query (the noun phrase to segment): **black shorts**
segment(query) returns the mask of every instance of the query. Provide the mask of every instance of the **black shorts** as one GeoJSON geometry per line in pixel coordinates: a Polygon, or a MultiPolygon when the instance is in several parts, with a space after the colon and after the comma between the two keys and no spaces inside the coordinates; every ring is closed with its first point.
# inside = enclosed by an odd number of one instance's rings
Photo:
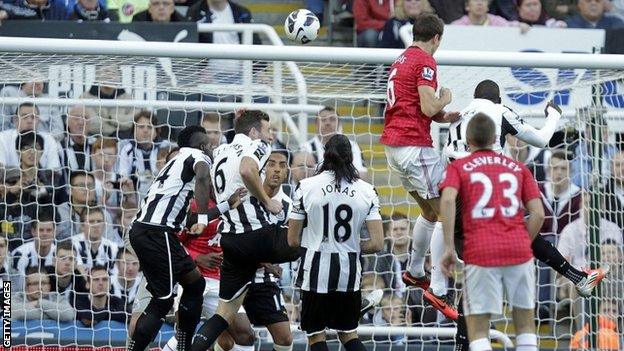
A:
{"type": "Polygon", "coordinates": [[[187,253],[174,233],[162,227],[155,226],[134,222],[129,232],[129,239],[132,246],[136,253],[147,282],[147,290],[155,297],[161,298],[174,296],[174,292],[173,288],[180,277],[196,268],[194,261],[187,253]]]}
{"type": "Polygon", "coordinates": [[[251,323],[256,326],[266,326],[281,322],[289,322],[280,287],[275,283],[266,283],[253,283],[249,285],[245,299],[243,303],[246,313],[251,323]]]}
{"type": "Polygon", "coordinates": [[[239,234],[222,234],[220,242],[223,252],[223,261],[221,267],[221,279],[219,293],[220,298],[227,301],[233,300],[245,291],[255,276],[256,271],[261,263],[281,263],[293,261],[299,258],[301,250],[288,247],[287,238],[287,228],[270,226],[255,231],[239,234]]]}
{"type": "Polygon", "coordinates": [[[361,303],[361,292],[331,292],[324,294],[306,291],[301,291],[301,299],[302,303],[301,312],[301,329],[309,336],[323,332],[327,329],[332,329],[341,332],[349,332],[357,329],[360,317],[361,303]]]}

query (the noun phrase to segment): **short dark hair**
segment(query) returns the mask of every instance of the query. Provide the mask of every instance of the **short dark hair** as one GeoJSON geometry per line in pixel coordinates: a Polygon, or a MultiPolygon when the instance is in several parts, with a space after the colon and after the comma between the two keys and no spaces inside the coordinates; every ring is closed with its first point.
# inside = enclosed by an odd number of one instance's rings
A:
{"type": "Polygon", "coordinates": [[[391,220],[393,221],[404,220],[409,220],[408,216],[405,213],[401,212],[393,212],[391,216],[391,220]]]}
{"type": "Polygon", "coordinates": [[[44,140],[42,136],[33,131],[28,131],[23,134],[18,134],[15,142],[15,146],[17,150],[21,150],[25,148],[32,147],[39,145],[43,151],[44,145],[44,140]]]}
{"type": "Polygon", "coordinates": [[[206,130],[202,126],[196,125],[186,126],[178,135],[177,143],[180,148],[185,147],[196,147],[194,140],[194,136],[199,133],[206,134],[206,130]]]}
{"type": "Polygon", "coordinates": [[[262,121],[270,121],[269,115],[263,111],[257,110],[247,110],[242,113],[242,115],[234,120],[234,130],[236,134],[241,134],[248,135],[252,128],[260,130],[262,121]]]}
{"type": "Polygon", "coordinates": [[[70,172],[69,181],[69,185],[74,186],[73,182],[74,178],[81,176],[83,176],[86,178],[91,178],[94,182],[95,180],[94,175],[84,170],[73,170],[70,172]]]}
{"type": "Polygon", "coordinates": [[[120,261],[123,259],[123,255],[128,254],[130,254],[136,257],[138,256],[132,251],[127,249],[128,248],[119,249],[116,257],[116,261],[120,261]]]}
{"type": "Polygon", "coordinates": [[[32,102],[21,102],[17,107],[15,111],[15,116],[19,115],[19,112],[22,107],[30,107],[34,108],[38,116],[40,113],[40,111],[37,105],[36,105],[32,102]]]}
{"type": "Polygon", "coordinates": [[[212,111],[208,112],[205,112],[202,117],[201,119],[201,123],[207,122],[212,123],[220,123],[221,121],[221,116],[218,112],[212,111]]]}
{"type": "Polygon", "coordinates": [[[427,42],[434,38],[436,34],[442,37],[444,29],[444,23],[438,16],[434,14],[427,13],[418,16],[415,18],[412,31],[413,33],[413,41],[427,42]]]}
{"type": "Polygon", "coordinates": [[[92,206],[86,208],[82,211],[80,213],[80,221],[84,223],[88,216],[92,214],[99,213],[100,213],[105,221],[106,217],[102,208],[98,206],[92,206]]]}
{"type": "Polygon", "coordinates": [[[325,106],[320,110],[319,110],[318,114],[319,116],[321,112],[325,112],[325,111],[329,112],[333,112],[335,113],[337,112],[335,108],[330,106],[325,106]]]}
{"type": "Polygon", "coordinates": [[[43,206],[39,207],[39,208],[36,215],[36,219],[32,222],[31,226],[34,230],[37,227],[40,222],[51,222],[55,225],[56,225],[55,220],[55,211],[53,206],[47,205],[48,206],[43,206]]]}
{"type": "Polygon", "coordinates": [[[290,151],[286,149],[275,149],[271,151],[271,154],[278,154],[283,155],[286,159],[290,167],[290,162],[291,157],[290,155],[290,151]]]}
{"type": "Polygon", "coordinates": [[[30,266],[32,267],[28,267],[25,271],[25,277],[34,274],[39,274],[48,275],[45,273],[47,273],[44,267],[34,266],[30,266]]]}
{"type": "Polygon", "coordinates": [[[72,251],[75,255],[75,251],[73,246],[71,240],[63,240],[59,242],[58,242],[56,246],[56,250],[55,252],[62,250],[72,251]]]}
{"type": "Polygon", "coordinates": [[[90,272],[89,276],[91,276],[94,271],[98,271],[98,270],[107,272],[108,274],[108,268],[106,266],[97,264],[93,266],[92,267],[89,272],[90,272]]]}
{"type": "Polygon", "coordinates": [[[567,151],[559,149],[560,150],[556,150],[552,151],[551,155],[551,159],[555,158],[568,161],[571,159],[570,155],[567,151]]]}
{"type": "Polygon", "coordinates": [[[469,143],[479,148],[489,148],[493,143],[495,138],[496,128],[494,121],[487,115],[483,113],[478,113],[472,117],[467,126],[466,136],[469,143]]]}
{"type": "Polygon", "coordinates": [[[484,80],[479,83],[476,87],[474,93],[474,98],[486,99],[495,103],[501,103],[500,93],[500,89],[497,83],[493,81],[488,79],[489,80],[484,80]]]}

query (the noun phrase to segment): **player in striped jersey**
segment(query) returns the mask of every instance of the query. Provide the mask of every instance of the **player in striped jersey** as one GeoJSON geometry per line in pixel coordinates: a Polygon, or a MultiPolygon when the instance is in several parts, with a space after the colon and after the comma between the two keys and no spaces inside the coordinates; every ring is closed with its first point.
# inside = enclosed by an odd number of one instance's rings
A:
{"type": "MultiPolygon", "coordinates": [[[[502,153],[507,135],[511,135],[536,147],[545,147],[551,139],[561,115],[561,109],[552,102],[548,103],[545,110],[546,121],[543,127],[538,130],[527,124],[513,111],[501,104],[500,91],[499,86],[491,80],[484,80],[477,85],[474,94],[474,100],[461,113],[460,119],[451,125],[448,141],[443,153],[450,161],[462,158],[470,154],[467,147],[466,131],[469,121],[477,114],[484,113],[494,121],[496,132],[495,142],[491,149],[498,153],[502,153]]],[[[557,249],[539,234],[532,242],[532,249],[534,257],[547,264],[554,270],[574,283],[577,290],[581,296],[587,297],[606,275],[609,270],[601,268],[585,272],[575,269],[561,254],[557,249]]],[[[447,288],[447,281],[440,269],[440,261],[444,250],[443,237],[434,233],[431,248],[432,270],[431,289],[435,295],[445,296],[447,288]]],[[[460,311],[456,340],[456,350],[468,350],[465,323],[460,311]]],[[[456,235],[459,241],[463,240],[461,221],[457,221],[456,235]]],[[[458,247],[458,254],[462,256],[461,247],[458,247]]]]}
{"type": "Polygon", "coordinates": [[[378,196],[373,186],[361,180],[353,164],[351,145],[348,138],[343,135],[335,135],[327,142],[323,162],[316,176],[302,180],[295,193],[294,208],[289,220],[288,242],[293,247],[303,247],[297,281],[302,290],[301,328],[308,336],[311,351],[327,351],[325,332],[326,328],[335,329],[347,351],[362,351],[366,349],[358,337],[356,330],[360,316],[361,296],[360,286],[361,268],[359,257],[361,253],[375,253],[382,249],[383,241],[383,233],[378,196]],[[360,237],[361,229],[365,224],[370,234],[370,239],[365,241],[360,237]]]}
{"type": "Polygon", "coordinates": [[[223,330],[227,329],[243,302],[248,289],[260,263],[280,263],[296,260],[299,252],[288,247],[285,230],[270,221],[272,215],[283,216],[283,205],[269,196],[264,189],[261,174],[271,153],[270,144],[273,138],[269,129],[269,118],[266,113],[256,110],[244,110],[234,121],[235,136],[231,144],[218,146],[213,153],[215,166],[210,170],[217,201],[230,197],[232,192],[244,185],[248,190],[250,195],[241,205],[223,214],[219,229],[223,254],[219,292],[220,299],[216,314],[203,325],[195,336],[192,351],[205,351],[211,346],[223,330]]]}
{"type": "Polygon", "coordinates": [[[164,317],[174,304],[174,283],[180,283],[184,290],[180,300],[179,317],[176,333],[178,343],[178,350],[188,350],[191,345],[191,339],[201,315],[205,282],[192,259],[182,246],[176,235],[185,223],[188,205],[193,195],[197,199],[199,211],[198,222],[191,227],[190,233],[199,235],[211,219],[217,218],[219,214],[230,209],[230,206],[238,206],[241,189],[235,189],[223,203],[219,203],[215,209],[208,210],[210,184],[209,171],[211,160],[205,153],[209,147],[208,137],[204,128],[199,126],[189,126],[181,131],[178,138],[179,153],[165,165],[151,185],[129,232],[129,239],[142,267],[152,297],[142,316],[137,321],[135,330],[128,345],[128,351],[144,350],[155,337],[163,322],[164,317]]]}

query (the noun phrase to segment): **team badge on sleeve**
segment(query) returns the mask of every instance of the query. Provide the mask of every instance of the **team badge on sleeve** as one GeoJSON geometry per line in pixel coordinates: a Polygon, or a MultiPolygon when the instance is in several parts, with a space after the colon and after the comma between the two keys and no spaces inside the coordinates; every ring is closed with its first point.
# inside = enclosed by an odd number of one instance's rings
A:
{"type": "Polygon", "coordinates": [[[435,72],[432,68],[426,66],[424,67],[423,68],[422,77],[427,80],[433,80],[435,72]]]}

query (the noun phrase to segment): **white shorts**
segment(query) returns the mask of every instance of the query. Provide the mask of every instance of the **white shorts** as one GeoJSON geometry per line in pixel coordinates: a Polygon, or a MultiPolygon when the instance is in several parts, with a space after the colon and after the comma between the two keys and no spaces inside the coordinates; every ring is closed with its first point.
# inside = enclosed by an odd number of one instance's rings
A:
{"type": "Polygon", "coordinates": [[[444,168],[438,151],[431,147],[408,146],[400,147],[394,147],[386,146],[385,151],[387,160],[391,168],[399,173],[403,187],[409,192],[415,191],[424,199],[430,199],[440,197],[438,185],[442,182],[444,174],[444,168]]]}
{"type": "Polygon", "coordinates": [[[535,306],[535,291],[536,287],[535,272],[535,267],[532,259],[525,263],[517,265],[498,267],[485,267],[467,264],[464,271],[465,280],[463,290],[463,305],[465,315],[492,314],[503,314],[503,289],[506,295],[506,299],[509,304],[515,308],[528,309],[533,309],[535,306]]]}

